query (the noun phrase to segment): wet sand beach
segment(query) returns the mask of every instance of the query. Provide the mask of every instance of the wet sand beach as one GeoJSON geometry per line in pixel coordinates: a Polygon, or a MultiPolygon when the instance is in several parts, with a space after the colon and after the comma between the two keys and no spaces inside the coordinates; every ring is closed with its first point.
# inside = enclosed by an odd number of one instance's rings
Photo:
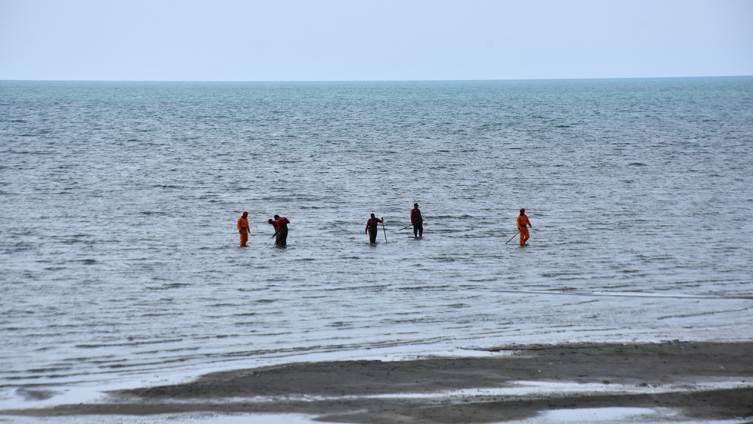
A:
{"type": "Polygon", "coordinates": [[[432,358],[402,361],[342,361],[290,364],[207,374],[190,383],[111,392],[101,403],[62,405],[46,409],[8,410],[0,412],[6,415],[44,416],[87,415],[143,415],[203,411],[219,413],[295,413],[309,415],[326,422],[371,423],[461,423],[470,422],[485,423],[524,419],[546,411],[564,409],[626,407],[674,409],[676,421],[738,419],[753,417],[753,342],[676,342],[624,344],[511,345],[490,349],[490,357],[432,358]]]}

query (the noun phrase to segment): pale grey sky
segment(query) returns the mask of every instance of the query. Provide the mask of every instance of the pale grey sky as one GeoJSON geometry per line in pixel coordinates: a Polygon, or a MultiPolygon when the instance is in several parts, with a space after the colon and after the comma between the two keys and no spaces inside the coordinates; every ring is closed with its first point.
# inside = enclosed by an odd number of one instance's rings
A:
{"type": "Polygon", "coordinates": [[[173,1],[163,0],[0,0],[0,80],[305,81],[390,80],[479,80],[753,75],[753,0],[522,1],[452,0],[411,1],[297,0],[244,1],[240,0],[173,1]]]}

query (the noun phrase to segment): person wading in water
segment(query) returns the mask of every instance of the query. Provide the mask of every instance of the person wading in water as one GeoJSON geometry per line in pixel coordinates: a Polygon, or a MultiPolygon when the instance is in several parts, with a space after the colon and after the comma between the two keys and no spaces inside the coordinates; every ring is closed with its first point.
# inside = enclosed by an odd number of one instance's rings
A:
{"type": "Polygon", "coordinates": [[[517,227],[519,228],[520,242],[520,246],[524,245],[526,241],[530,238],[528,230],[527,225],[532,228],[532,226],[528,218],[525,213],[525,209],[521,207],[520,213],[516,220],[517,227]]]}
{"type": "Polygon", "coordinates": [[[383,222],[383,218],[381,219],[375,217],[375,214],[372,213],[370,218],[367,222],[365,230],[365,234],[368,231],[371,244],[375,244],[378,232],[377,224],[383,222]]]}
{"type": "Polygon", "coordinates": [[[411,211],[411,222],[413,226],[414,237],[422,237],[423,227],[422,225],[423,219],[417,203],[414,203],[414,207],[411,211]]]}
{"type": "Polygon", "coordinates": [[[286,246],[286,241],[288,233],[288,229],[287,224],[291,222],[286,218],[278,215],[274,215],[274,222],[271,218],[268,222],[275,228],[276,239],[275,244],[278,246],[286,246]]]}
{"type": "Polygon", "coordinates": [[[248,212],[244,211],[241,217],[238,218],[237,225],[240,235],[240,246],[245,247],[248,240],[248,236],[250,232],[249,225],[247,219],[248,212]]]}

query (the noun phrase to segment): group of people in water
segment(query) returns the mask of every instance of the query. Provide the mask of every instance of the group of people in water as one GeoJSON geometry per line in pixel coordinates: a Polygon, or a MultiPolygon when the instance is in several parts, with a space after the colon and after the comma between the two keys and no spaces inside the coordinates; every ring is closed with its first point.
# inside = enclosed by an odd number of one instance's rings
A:
{"type": "MultiPolygon", "coordinates": [[[[274,219],[269,219],[268,223],[274,227],[275,232],[272,237],[276,238],[275,244],[278,246],[285,246],[288,233],[288,229],[287,225],[291,222],[286,218],[278,215],[274,215],[274,219]]],[[[521,207],[520,212],[516,219],[516,223],[520,237],[520,246],[524,245],[529,238],[528,228],[532,226],[528,218],[525,213],[525,209],[521,207]]],[[[423,229],[423,219],[417,203],[414,203],[414,207],[410,213],[411,224],[408,226],[413,226],[414,237],[418,238],[422,237],[423,229]]],[[[383,217],[378,218],[372,213],[366,224],[365,233],[369,234],[370,242],[375,245],[378,232],[378,223],[384,223],[383,217]]],[[[244,211],[241,217],[238,218],[237,225],[240,235],[240,246],[245,247],[248,241],[248,237],[250,230],[247,218],[248,212],[244,211]]]]}
{"type": "MultiPolygon", "coordinates": [[[[269,219],[268,223],[274,227],[275,232],[272,237],[276,238],[275,244],[279,246],[285,246],[288,233],[288,229],[287,225],[291,222],[286,218],[278,215],[274,215],[274,219],[269,219]]],[[[248,212],[244,211],[241,217],[237,221],[237,225],[240,235],[240,247],[247,247],[248,237],[250,233],[250,228],[248,222],[248,212]]]]}

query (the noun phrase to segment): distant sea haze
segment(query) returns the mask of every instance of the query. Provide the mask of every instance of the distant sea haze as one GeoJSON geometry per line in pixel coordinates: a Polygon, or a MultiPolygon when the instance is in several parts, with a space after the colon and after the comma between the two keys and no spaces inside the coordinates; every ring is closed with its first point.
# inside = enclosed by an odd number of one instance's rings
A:
{"type": "Polygon", "coordinates": [[[724,78],[479,82],[272,83],[154,83],[0,82],[0,389],[0,405],[19,388],[37,386],[69,388],[93,382],[155,382],[211,370],[307,360],[421,355],[522,343],[572,341],[749,340],[753,331],[753,154],[753,77],[724,78]],[[290,219],[287,248],[275,248],[268,219],[277,214],[290,219]],[[533,226],[527,248],[517,246],[515,218],[523,206],[533,226]],[[385,218],[386,240],[381,230],[375,246],[363,231],[370,214],[385,218]],[[418,203],[425,220],[423,238],[415,239],[408,225],[413,204],[418,203]],[[240,248],[236,220],[246,209],[252,233],[247,248],[240,248]]]}

